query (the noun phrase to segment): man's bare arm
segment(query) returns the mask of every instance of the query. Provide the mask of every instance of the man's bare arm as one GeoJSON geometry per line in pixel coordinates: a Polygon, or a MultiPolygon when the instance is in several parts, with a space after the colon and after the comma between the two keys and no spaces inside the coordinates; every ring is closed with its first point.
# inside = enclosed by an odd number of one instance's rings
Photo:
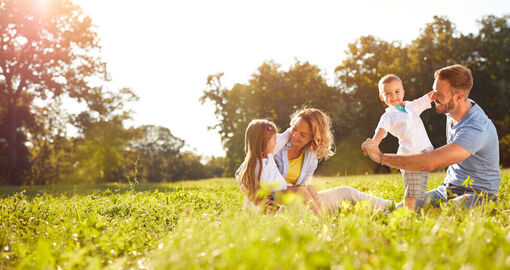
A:
{"type": "Polygon", "coordinates": [[[470,152],[454,142],[427,153],[407,154],[400,155],[394,154],[383,154],[382,159],[382,164],[392,167],[412,171],[432,171],[437,169],[446,167],[450,165],[455,164],[464,160],[470,156],[470,152]]]}
{"type": "Polygon", "coordinates": [[[371,139],[364,142],[362,147],[365,153],[374,161],[395,168],[412,171],[431,171],[451,165],[462,161],[469,157],[471,153],[461,146],[455,143],[451,143],[427,153],[405,154],[398,155],[396,154],[382,154],[379,149],[371,139]]]}

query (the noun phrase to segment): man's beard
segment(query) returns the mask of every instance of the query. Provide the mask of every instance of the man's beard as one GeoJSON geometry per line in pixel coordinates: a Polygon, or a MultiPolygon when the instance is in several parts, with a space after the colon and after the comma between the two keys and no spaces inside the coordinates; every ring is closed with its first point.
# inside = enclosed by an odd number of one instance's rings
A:
{"type": "Polygon", "coordinates": [[[448,113],[452,111],[454,107],[453,98],[452,98],[447,102],[449,103],[443,104],[445,103],[440,103],[441,109],[438,107],[438,104],[436,100],[435,102],[436,108],[436,112],[439,114],[444,114],[448,113]]]}

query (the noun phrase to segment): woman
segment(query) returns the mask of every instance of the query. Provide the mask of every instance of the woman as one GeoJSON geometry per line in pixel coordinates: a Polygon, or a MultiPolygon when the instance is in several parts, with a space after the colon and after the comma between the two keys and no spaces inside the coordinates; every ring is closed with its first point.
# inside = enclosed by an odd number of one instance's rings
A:
{"type": "Polygon", "coordinates": [[[275,155],[275,160],[281,173],[288,185],[296,187],[304,185],[316,202],[320,200],[314,187],[310,184],[319,161],[322,159],[327,159],[333,155],[334,139],[332,133],[332,127],[330,118],[320,110],[312,108],[307,108],[296,111],[291,117],[291,133],[289,142],[285,145],[283,149],[275,155]]]}

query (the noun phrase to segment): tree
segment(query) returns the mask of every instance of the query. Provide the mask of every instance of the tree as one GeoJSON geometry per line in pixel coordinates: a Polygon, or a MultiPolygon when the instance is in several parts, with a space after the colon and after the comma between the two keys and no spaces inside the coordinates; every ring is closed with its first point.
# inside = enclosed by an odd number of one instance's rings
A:
{"type": "Polygon", "coordinates": [[[72,156],[72,160],[74,164],[73,177],[77,180],[90,183],[120,181],[126,180],[129,171],[135,169],[134,165],[137,157],[137,153],[129,147],[131,141],[138,135],[134,129],[128,129],[124,128],[121,118],[115,118],[109,121],[99,121],[91,123],[86,129],[85,137],[76,141],[74,147],[75,149],[72,156]]]}
{"type": "MultiPolygon", "coordinates": [[[[30,156],[29,149],[25,143],[27,140],[27,132],[31,133],[38,132],[38,126],[35,124],[36,120],[34,116],[31,112],[29,106],[31,99],[28,95],[23,95],[16,106],[16,109],[18,116],[16,120],[16,125],[24,128],[17,130],[15,135],[17,142],[15,145],[16,152],[19,153],[16,157],[16,162],[18,165],[18,170],[17,174],[20,176],[26,176],[28,170],[30,166],[30,156]]],[[[3,93],[0,93],[0,184],[7,176],[9,160],[9,149],[7,141],[7,126],[4,120],[6,117],[7,99],[3,93]]]]}
{"type": "Polygon", "coordinates": [[[174,136],[168,128],[150,125],[145,125],[138,128],[141,134],[139,139],[133,142],[133,147],[140,156],[140,166],[141,178],[143,181],[154,182],[166,182],[178,179],[179,174],[184,173],[179,170],[181,161],[180,156],[181,151],[185,144],[184,140],[181,139],[174,136]]]}
{"type": "Polygon", "coordinates": [[[215,157],[213,156],[208,159],[205,165],[205,171],[206,169],[205,177],[209,178],[214,177],[221,177],[224,173],[225,162],[225,158],[223,157],[215,157]]]}
{"type": "Polygon", "coordinates": [[[473,37],[469,40],[470,44],[474,44],[473,59],[469,66],[473,70],[474,76],[474,85],[470,97],[480,104],[495,125],[500,139],[500,161],[503,166],[510,166],[510,68],[510,14],[499,18],[494,16],[486,16],[479,21],[481,28],[478,35],[473,37]]]}
{"type": "MultiPolygon", "coordinates": [[[[449,65],[458,64],[466,64],[466,60],[470,58],[472,51],[470,44],[466,37],[456,31],[455,25],[445,17],[434,16],[433,22],[427,24],[416,39],[407,46],[409,54],[409,68],[407,78],[404,82],[405,89],[410,91],[406,92],[406,99],[411,100],[431,91],[434,79],[433,75],[436,70],[449,65]]],[[[444,134],[445,121],[445,117],[436,113],[434,110],[425,110],[421,116],[430,139],[433,145],[437,147],[444,145],[446,142],[444,134]]]]}
{"type": "Polygon", "coordinates": [[[62,110],[62,102],[58,97],[48,102],[42,106],[33,106],[34,115],[37,115],[35,122],[36,131],[30,133],[31,137],[29,141],[30,145],[30,173],[24,179],[23,184],[50,184],[63,183],[68,181],[67,177],[71,176],[74,169],[73,165],[72,156],[76,140],[68,137],[67,128],[70,115],[64,110],[62,110]]]}
{"type": "MultiPolygon", "coordinates": [[[[335,70],[339,84],[339,88],[343,94],[342,103],[332,116],[334,120],[335,138],[339,150],[332,160],[335,170],[329,170],[326,174],[343,173],[363,173],[369,171],[380,170],[380,167],[366,159],[360,150],[361,143],[368,137],[372,137],[380,116],[384,111],[385,104],[380,101],[378,91],[378,80],[387,73],[394,73],[401,77],[405,84],[408,66],[407,50],[395,41],[391,43],[371,36],[365,36],[348,45],[346,52],[346,58],[335,70]]],[[[381,145],[381,149],[394,151],[397,147],[396,140],[387,139],[381,145]]]]}
{"type": "Polygon", "coordinates": [[[124,180],[130,170],[134,170],[135,162],[137,158],[137,154],[135,149],[131,147],[131,142],[140,137],[139,132],[134,128],[124,128],[124,121],[130,119],[132,111],[127,107],[129,103],[136,101],[139,99],[130,88],[123,88],[119,92],[103,91],[105,89],[98,89],[87,96],[87,101],[89,110],[81,113],[73,117],[72,121],[75,126],[79,128],[80,136],[74,140],[74,152],[72,156],[75,177],[91,183],[111,181],[119,181],[124,180]]]}
{"type": "Polygon", "coordinates": [[[229,177],[233,174],[244,158],[244,132],[249,122],[256,118],[266,118],[275,122],[277,126],[284,130],[289,127],[289,116],[296,110],[304,106],[313,106],[328,113],[334,110],[339,94],[336,88],[328,86],[318,67],[307,62],[302,63],[298,61],[287,71],[281,71],[280,66],[272,62],[263,63],[252,76],[247,84],[236,84],[230,89],[223,87],[221,83],[222,74],[210,75],[207,80],[207,87],[201,99],[201,103],[212,102],[215,107],[215,113],[220,123],[210,128],[217,129],[221,136],[226,153],[226,166],[224,174],[229,177]]]}
{"type": "Polygon", "coordinates": [[[216,158],[212,157],[206,164],[203,164],[201,156],[189,151],[184,151],[185,144],[184,140],[174,136],[168,128],[159,126],[145,125],[138,128],[140,135],[138,139],[132,142],[132,147],[140,157],[139,168],[141,182],[167,182],[181,180],[201,179],[220,176],[223,172],[222,168],[223,162],[223,158],[216,158]]]}
{"type": "Polygon", "coordinates": [[[101,80],[106,79],[105,64],[97,57],[99,48],[98,39],[90,18],[84,15],[79,7],[68,0],[39,1],[33,0],[5,0],[0,3],[0,90],[1,96],[5,98],[5,111],[2,120],[5,124],[5,139],[7,146],[8,157],[7,184],[21,184],[18,174],[18,133],[24,129],[19,120],[20,114],[18,109],[20,105],[32,107],[31,101],[35,98],[45,99],[57,97],[63,94],[72,98],[81,100],[92,91],[101,87],[91,87],[90,82],[95,78],[101,80]]]}

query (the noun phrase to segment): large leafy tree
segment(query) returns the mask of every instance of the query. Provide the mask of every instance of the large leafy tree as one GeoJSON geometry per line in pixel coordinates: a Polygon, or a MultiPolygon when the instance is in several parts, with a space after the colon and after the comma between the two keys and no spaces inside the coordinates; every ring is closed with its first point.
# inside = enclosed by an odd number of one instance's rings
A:
{"type": "Polygon", "coordinates": [[[0,3],[0,94],[5,105],[1,114],[4,128],[2,135],[7,145],[8,167],[6,176],[8,184],[20,184],[18,162],[20,139],[19,133],[26,134],[30,129],[25,122],[19,121],[20,115],[20,107],[32,107],[32,99],[37,98],[43,99],[58,97],[64,95],[80,100],[96,90],[89,82],[106,79],[105,65],[98,57],[99,44],[91,19],[83,14],[79,7],[68,0],[37,1],[33,0],[5,0],[0,3]]]}

